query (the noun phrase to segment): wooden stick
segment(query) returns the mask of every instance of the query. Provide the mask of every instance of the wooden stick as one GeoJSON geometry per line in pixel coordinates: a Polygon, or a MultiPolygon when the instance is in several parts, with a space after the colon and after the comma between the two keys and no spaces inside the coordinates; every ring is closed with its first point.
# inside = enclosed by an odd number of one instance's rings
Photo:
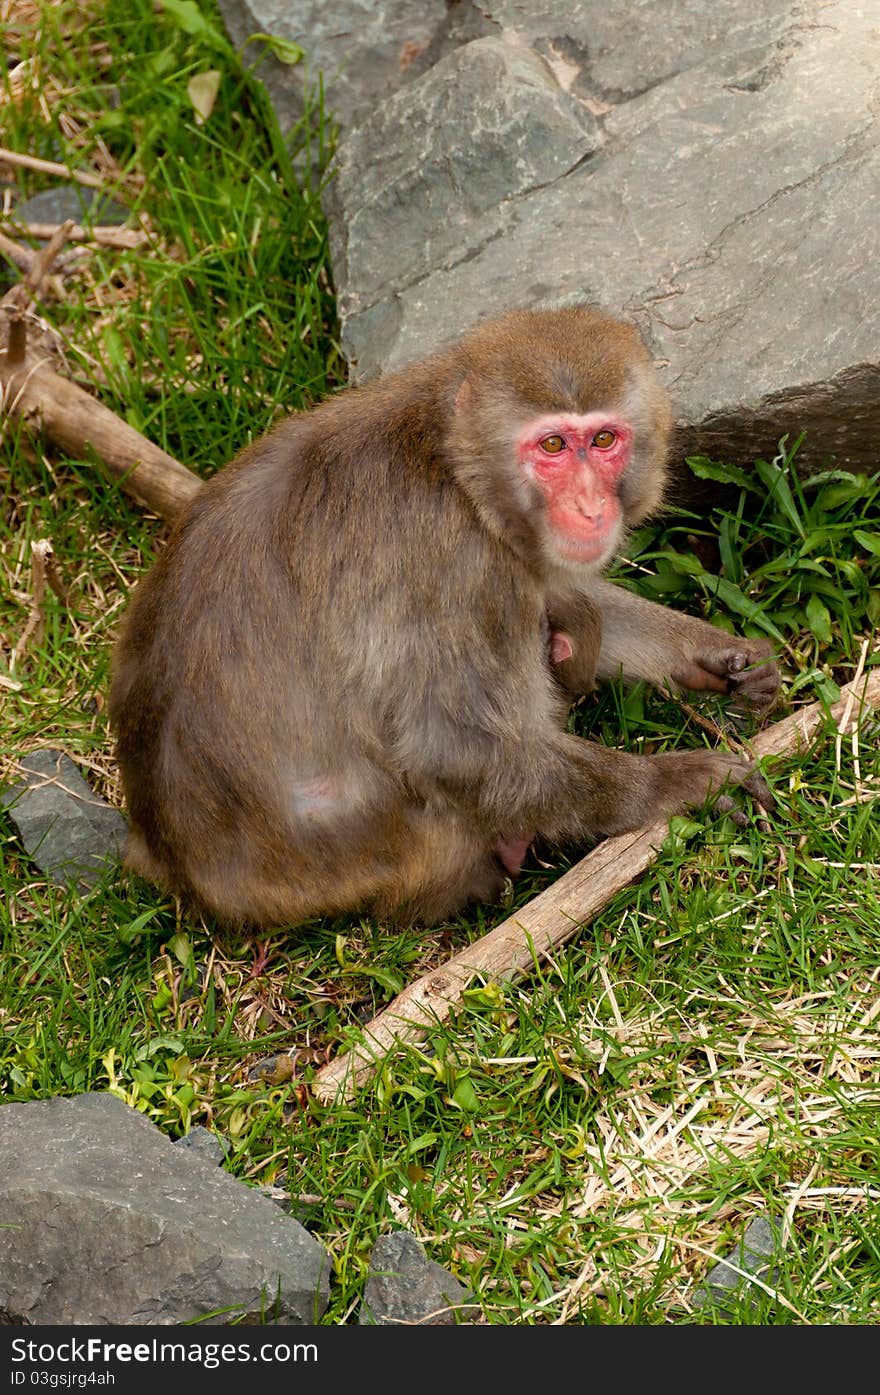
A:
{"type": "Polygon", "coordinates": [[[75,181],[92,188],[103,188],[106,182],[103,178],[90,172],[74,170],[63,164],[15,152],[0,146],[0,162],[10,165],[32,169],[75,181]]]}
{"type": "Polygon", "coordinates": [[[53,553],[51,543],[45,539],[31,542],[32,564],[32,576],[31,599],[28,616],[24,628],[10,656],[10,671],[12,671],[32,640],[39,642],[42,638],[45,625],[44,603],[47,575],[46,558],[53,553]]]}
{"type": "Polygon", "coordinates": [[[202,486],[199,477],[136,431],[112,411],[27,350],[25,309],[37,292],[74,224],[66,222],[56,228],[46,245],[37,254],[25,278],[6,293],[0,303],[7,318],[7,344],[0,352],[0,408],[21,419],[25,424],[48,437],[73,457],[82,458],[92,449],[110,475],[142,505],[171,520],[202,486]]]}
{"type": "MultiPolygon", "coordinates": [[[[70,229],[73,225],[72,220],[59,225],[45,246],[38,251],[29,253],[30,261],[22,280],[8,290],[2,298],[2,305],[15,308],[20,314],[38,294],[43,283],[48,279],[52,264],[59,252],[66,242],[70,229]]],[[[63,292],[60,283],[56,283],[56,290],[63,292]]]]}
{"type": "Polygon", "coordinates": [[[151,442],[88,393],[56,372],[46,363],[16,360],[10,350],[0,350],[0,386],[4,410],[22,419],[31,428],[46,435],[72,457],[81,459],[92,449],[109,475],[143,506],[170,520],[201,487],[200,477],[151,442]]]}
{"type": "MultiPolygon", "coordinates": [[[[133,229],[109,225],[101,225],[90,228],[74,223],[69,228],[68,239],[73,242],[93,242],[99,245],[125,250],[136,249],[149,241],[149,234],[141,229],[133,229]]],[[[54,223],[17,221],[14,216],[10,220],[0,225],[0,234],[16,233],[33,237],[39,240],[50,240],[61,225],[54,223]]]]}
{"type": "Polygon", "coordinates": [[[31,249],[23,246],[10,238],[0,228],[0,253],[5,257],[20,271],[24,273],[28,272],[33,264],[36,253],[31,249]]]}
{"type": "MultiPolygon", "coordinates": [[[[359,1085],[369,1078],[390,1050],[402,1042],[419,1040],[431,1027],[443,1022],[476,976],[508,982],[526,974],[542,956],[571,939],[615,894],[652,864],[669,831],[666,818],[632,833],[605,840],[547,889],[516,913],[435,970],[412,983],[363,1029],[362,1041],[320,1069],[312,1081],[312,1092],[324,1104],[350,1099],[359,1085]]],[[[789,753],[805,748],[827,717],[856,722],[863,711],[880,705],[880,667],[843,689],[839,700],[828,709],[818,702],[760,732],[750,745],[757,757],[789,753]]]]}

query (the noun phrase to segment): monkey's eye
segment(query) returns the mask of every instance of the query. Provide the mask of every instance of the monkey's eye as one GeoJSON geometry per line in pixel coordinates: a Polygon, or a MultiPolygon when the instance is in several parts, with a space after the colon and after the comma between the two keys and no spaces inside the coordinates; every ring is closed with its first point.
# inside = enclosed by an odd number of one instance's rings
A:
{"type": "Polygon", "coordinates": [[[601,450],[606,450],[611,448],[617,439],[616,433],[607,429],[603,429],[596,433],[592,440],[591,444],[595,447],[601,450]]]}
{"type": "Polygon", "coordinates": [[[541,441],[540,446],[547,454],[555,454],[560,452],[565,449],[566,443],[563,437],[559,435],[551,435],[541,441]]]}

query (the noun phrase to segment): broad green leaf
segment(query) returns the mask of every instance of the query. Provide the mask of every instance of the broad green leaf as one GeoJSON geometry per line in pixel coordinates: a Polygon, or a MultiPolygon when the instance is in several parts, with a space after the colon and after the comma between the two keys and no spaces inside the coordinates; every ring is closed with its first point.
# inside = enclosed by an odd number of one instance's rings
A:
{"type": "Polygon", "coordinates": [[[738,587],[725,578],[716,576],[712,573],[704,572],[700,580],[706,588],[723,606],[748,619],[767,634],[782,642],[784,638],[773,622],[766,616],[758,605],[754,602],[738,587]]]}
{"type": "Polygon", "coordinates": [[[690,553],[671,553],[665,554],[673,571],[681,575],[700,576],[704,569],[703,565],[697,557],[690,553]]]}
{"type": "Polygon", "coordinates": [[[829,676],[825,674],[821,674],[816,682],[816,689],[819,695],[819,699],[829,705],[838,701],[840,697],[840,689],[838,684],[829,676]]]}
{"type": "Polygon", "coordinates": [[[193,951],[190,939],[186,933],[178,932],[169,939],[168,946],[175,957],[184,968],[191,968],[193,961],[193,951]]]}
{"type": "Polygon", "coordinates": [[[806,603],[805,612],[809,626],[816,638],[822,643],[829,644],[832,639],[832,634],[830,614],[827,608],[818,595],[812,594],[806,603]]]}
{"type": "MultiPolygon", "coordinates": [[[[177,60],[174,45],[158,51],[146,60],[144,64],[144,70],[148,75],[157,79],[166,75],[175,67],[177,60]]],[[[175,43],[179,42],[175,38],[175,43]]]]}
{"type": "Polygon", "coordinates": [[[755,492],[756,486],[754,479],[744,471],[738,467],[698,456],[686,458],[686,463],[696,477],[733,485],[755,492]]]}
{"type": "Polygon", "coordinates": [[[183,31],[192,36],[207,39],[225,49],[230,47],[228,40],[207,18],[202,12],[195,0],[161,0],[163,11],[171,17],[183,31]]]}
{"type": "Polygon", "coordinates": [[[861,547],[875,555],[880,556],[880,534],[876,533],[869,533],[857,528],[853,534],[854,539],[858,542],[861,547]]]}
{"type": "Polygon", "coordinates": [[[101,338],[103,349],[107,359],[117,370],[126,371],[128,367],[128,361],[126,355],[125,344],[122,336],[114,326],[107,326],[103,331],[101,338]]]}
{"type": "Polygon", "coordinates": [[[471,1112],[476,1111],[479,1107],[479,1100],[471,1079],[467,1076],[463,1076],[458,1082],[451,1098],[452,1103],[463,1110],[471,1112]]]}
{"type": "Polygon", "coordinates": [[[124,945],[131,945],[145,930],[151,921],[159,912],[159,908],[154,907],[139,915],[127,925],[116,925],[116,936],[124,945]]]}
{"type": "Polygon", "coordinates": [[[742,556],[738,543],[739,523],[733,517],[727,515],[722,519],[719,534],[719,547],[724,574],[728,580],[737,585],[741,584],[743,577],[743,569],[742,556]]]}
{"type": "Polygon", "coordinates": [[[304,51],[301,46],[294,41],[280,36],[262,32],[249,35],[241,51],[242,55],[247,45],[254,42],[264,44],[278,61],[291,66],[300,63],[304,57],[304,51]]]}
{"type": "Polygon", "coordinates": [[[775,505],[788,519],[801,537],[804,536],[803,524],[785,475],[776,463],[759,460],[755,462],[755,470],[770,493],[775,505]]]}
{"type": "Polygon", "coordinates": [[[419,1135],[408,1144],[406,1148],[406,1157],[411,1158],[420,1152],[433,1147],[438,1143],[440,1136],[437,1132],[432,1130],[419,1135]]]}
{"type": "Polygon", "coordinates": [[[704,832],[703,825],[685,816],[676,815],[670,818],[669,823],[670,833],[677,839],[684,842],[704,832]]]}
{"type": "Polygon", "coordinates": [[[833,469],[818,472],[803,479],[802,484],[804,490],[815,488],[833,482],[844,483],[848,489],[845,497],[863,493],[868,483],[868,478],[864,475],[856,475],[849,471],[841,469],[833,469]]]}
{"type": "Polygon", "coordinates": [[[151,1039],[136,1051],[135,1060],[139,1062],[145,1061],[160,1052],[172,1052],[177,1056],[184,1056],[184,1045],[178,1038],[166,1035],[161,1035],[151,1039]]]}
{"type": "Polygon", "coordinates": [[[400,977],[390,970],[375,966],[359,965],[345,971],[357,975],[363,975],[371,978],[392,993],[396,994],[401,993],[405,985],[400,977]]]}

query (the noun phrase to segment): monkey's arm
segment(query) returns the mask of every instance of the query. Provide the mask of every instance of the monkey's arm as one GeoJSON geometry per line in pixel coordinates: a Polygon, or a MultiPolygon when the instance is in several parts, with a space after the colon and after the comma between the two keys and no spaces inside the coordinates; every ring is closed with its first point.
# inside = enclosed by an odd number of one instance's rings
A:
{"type": "Polygon", "coordinates": [[[657,755],[636,755],[562,733],[549,733],[540,748],[524,742],[517,751],[518,761],[505,760],[503,768],[489,766],[477,799],[490,824],[533,830],[553,841],[581,843],[635,829],[648,818],[683,812],[686,808],[699,806],[726,785],[741,785],[766,808],[773,807],[773,796],[756,766],[745,756],[707,748],[674,751],[657,755]]]}
{"type": "MultiPolygon", "coordinates": [[[[490,688],[476,661],[459,667],[447,693],[435,686],[415,708],[397,707],[398,733],[395,752],[410,785],[431,804],[432,788],[473,818],[498,845],[539,834],[553,841],[583,843],[636,828],[650,815],[672,814],[700,804],[727,783],[743,786],[767,806],[773,798],[750,759],[739,754],[705,748],[654,755],[638,755],[582,739],[560,729],[558,698],[554,696],[547,664],[531,644],[526,655],[535,662],[520,664],[506,672],[499,663],[490,688]]],[[[476,643],[468,652],[468,659],[476,659],[487,650],[476,643]]]]}
{"type": "Polygon", "coordinates": [[[771,710],[778,697],[780,678],[769,641],[734,636],[706,622],[643,599],[624,588],[605,581],[590,580],[587,592],[601,614],[602,632],[596,672],[599,679],[622,675],[629,680],[642,679],[659,686],[670,682],[680,687],[735,695],[739,703],[763,714],[771,710]]]}

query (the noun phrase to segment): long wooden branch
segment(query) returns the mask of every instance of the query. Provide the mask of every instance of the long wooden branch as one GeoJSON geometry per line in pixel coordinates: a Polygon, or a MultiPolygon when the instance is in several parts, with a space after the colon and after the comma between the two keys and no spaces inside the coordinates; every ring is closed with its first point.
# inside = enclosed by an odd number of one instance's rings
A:
{"type": "Polygon", "coordinates": [[[5,346],[0,349],[0,408],[46,436],[73,457],[84,458],[92,450],[106,470],[140,504],[171,520],[201,487],[200,477],[155,445],[85,391],[53,369],[48,357],[29,347],[25,309],[46,278],[54,258],[74,225],[70,223],[58,226],[43,249],[35,255],[24,279],[3,296],[0,334],[5,324],[5,346]]]}
{"type": "MultiPolygon", "coordinates": [[[[441,966],[409,985],[385,1010],[364,1027],[361,1042],[317,1071],[311,1089],[321,1103],[349,1100],[359,1085],[368,1079],[395,1045],[421,1039],[429,1029],[444,1020],[476,977],[510,982],[524,975],[544,956],[573,937],[623,887],[643,872],[655,859],[670,829],[665,819],[628,834],[605,840],[526,906],[441,966]]],[[[839,700],[828,709],[816,702],[759,733],[750,744],[756,757],[775,756],[805,748],[828,716],[837,722],[857,723],[864,711],[880,706],[880,668],[875,668],[843,689],[839,700]]]]}
{"type": "Polygon", "coordinates": [[[47,437],[74,458],[83,458],[91,448],[108,473],[140,504],[170,520],[201,487],[200,478],[79,387],[53,370],[48,364],[25,355],[24,361],[11,360],[9,348],[0,351],[0,382],[4,409],[47,437]]]}

